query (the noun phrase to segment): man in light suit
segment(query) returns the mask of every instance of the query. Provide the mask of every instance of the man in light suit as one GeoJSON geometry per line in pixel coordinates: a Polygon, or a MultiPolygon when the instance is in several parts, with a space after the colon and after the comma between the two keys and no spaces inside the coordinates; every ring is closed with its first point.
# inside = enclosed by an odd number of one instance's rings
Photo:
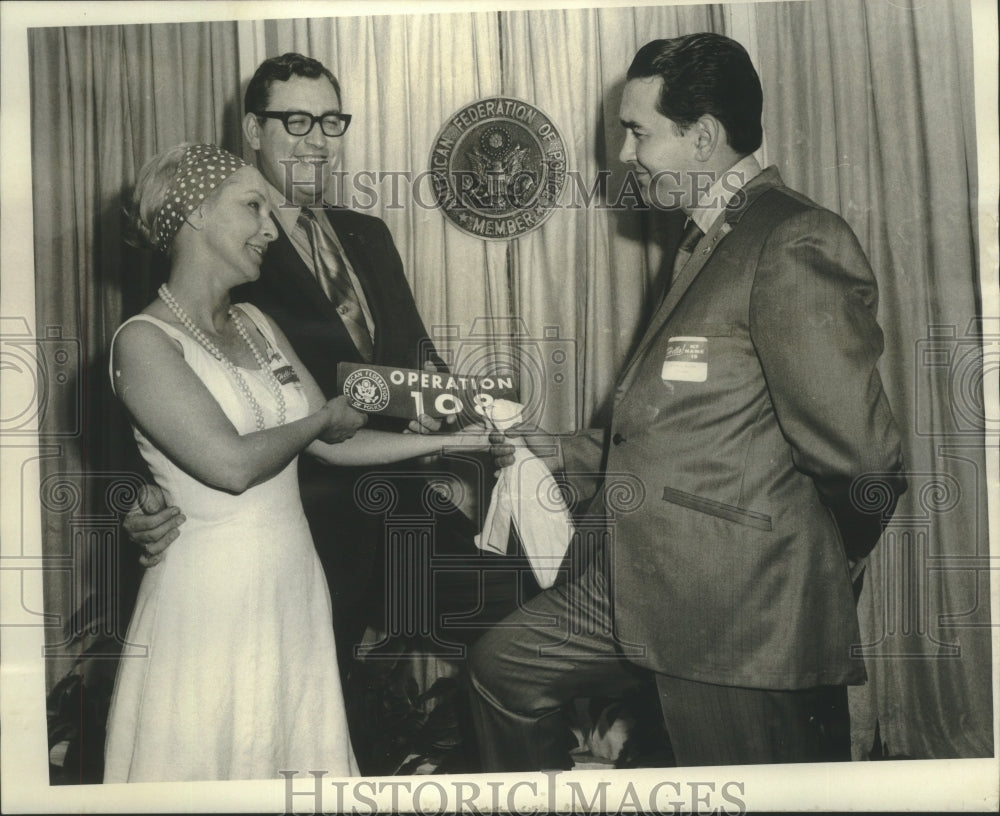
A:
{"type": "Polygon", "coordinates": [[[655,675],[664,721],[677,762],[686,766],[850,759],[849,733],[830,713],[846,711],[846,685],[865,682],[864,664],[850,650],[860,640],[850,570],[873,547],[902,490],[900,438],[875,366],[884,344],[876,318],[877,284],[856,238],[842,219],[785,187],[774,167],[762,171],[751,154],[761,145],[762,92],[756,71],[742,45],[716,34],[697,34],[651,42],[638,51],[629,70],[619,115],[626,135],[620,158],[632,167],[649,205],[680,208],[690,217],[671,280],[618,384],[610,428],[556,441],[567,478],[603,470],[607,476],[590,512],[607,518],[609,537],[605,561],[574,582],[546,591],[478,641],[470,660],[475,724],[486,771],[512,771],[570,767],[564,706],[571,698],[618,691],[646,670],[655,675]],[[866,475],[884,485],[889,498],[881,508],[865,507],[851,490],[866,475]],[[632,481],[631,499],[623,505],[615,473],[632,481]]]}
{"type": "MultiPolygon", "coordinates": [[[[256,152],[258,167],[271,186],[271,204],[279,234],[264,256],[259,279],[234,291],[233,301],[250,301],[276,321],[324,393],[332,397],[337,393],[337,364],[342,361],[414,368],[443,364],[429,341],[389,230],[381,218],[327,204],[328,188],[351,117],[342,111],[340,85],[332,73],[315,59],[290,52],[261,63],[245,92],[243,129],[246,144],[256,152]]],[[[300,486],[304,507],[330,587],[341,671],[346,677],[353,664],[353,655],[368,626],[384,627],[386,603],[398,603],[393,593],[421,594],[424,604],[431,607],[432,629],[418,632],[435,649],[452,654],[516,606],[518,580],[531,592],[530,568],[523,559],[483,555],[472,542],[476,527],[445,499],[426,503],[427,480],[399,465],[385,471],[395,496],[395,515],[434,519],[434,554],[448,556],[451,569],[429,578],[423,564],[413,575],[390,575],[385,569],[385,517],[369,510],[356,494],[358,482],[377,468],[333,468],[300,458],[300,486]],[[445,630],[439,623],[449,613],[475,613],[477,625],[445,630]],[[456,570],[463,558],[468,560],[466,571],[456,570]]],[[[163,508],[162,495],[152,486],[141,513],[132,512],[124,523],[131,538],[145,546],[147,567],[177,536],[183,508],[163,508]]],[[[405,421],[372,419],[371,427],[403,431],[405,421]]],[[[423,418],[422,424],[436,429],[435,421],[423,418]]]]}

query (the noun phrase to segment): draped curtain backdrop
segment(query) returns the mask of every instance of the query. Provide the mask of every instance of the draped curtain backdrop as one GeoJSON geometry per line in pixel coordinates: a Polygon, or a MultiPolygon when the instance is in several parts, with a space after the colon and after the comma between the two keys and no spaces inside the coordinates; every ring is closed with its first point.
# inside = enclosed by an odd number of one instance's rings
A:
{"type": "Polygon", "coordinates": [[[900,4],[849,2],[755,5],[759,46],[769,152],[780,165],[786,182],[846,217],[868,253],[880,287],[879,317],[887,346],[879,368],[902,432],[909,487],[880,546],[873,552],[859,608],[870,683],[851,692],[855,748],[871,746],[878,722],[880,739],[893,756],[992,756],[991,652],[985,458],[974,417],[983,417],[983,395],[955,373],[982,364],[975,352],[979,270],[975,250],[976,163],[970,8],[966,2],[923,3],[917,11],[900,4]],[[957,364],[938,365],[949,349],[957,364]]]}
{"type": "MultiPolygon", "coordinates": [[[[100,581],[136,559],[128,543],[117,549],[115,519],[125,501],[135,454],[122,415],[107,387],[106,354],[116,325],[143,307],[163,269],[121,243],[120,198],[147,157],[180,141],[214,141],[239,153],[242,92],[260,60],[293,49],[319,58],[339,77],[352,124],[344,143],[342,171],[367,171],[374,197],[347,184],[340,200],[385,218],[394,235],[424,320],[440,345],[462,357],[462,341],[486,326],[516,333],[517,319],[539,346],[548,391],[541,422],[553,431],[568,431],[606,420],[609,396],[647,311],[646,297],[677,233],[676,216],[599,206],[615,198],[624,176],[617,158],[623,136],[616,117],[626,69],[636,49],[648,40],[706,29],[725,33],[747,44],[764,84],[767,151],[789,184],[846,217],[869,254],[881,288],[880,321],[887,335],[882,377],[904,434],[911,487],[869,565],[859,608],[870,683],[851,692],[855,757],[867,757],[878,735],[883,753],[926,758],[988,756],[993,753],[986,517],[980,394],[973,386],[956,394],[952,369],[940,364],[942,340],[958,359],[976,346],[968,331],[978,305],[975,245],[976,164],[969,7],[958,0],[905,9],[888,3],[817,2],[363,17],[257,22],[37,29],[30,32],[37,326],[58,326],[81,343],[78,401],[54,395],[42,421],[43,437],[79,423],[81,434],[65,439],[41,476],[45,553],[84,565],[75,573],[46,573],[46,609],[67,617],[100,581]],[[566,145],[569,167],[589,189],[604,171],[608,187],[587,207],[567,188],[563,203],[540,228],[511,242],[481,241],[455,229],[402,179],[394,200],[391,177],[428,169],[431,146],[440,126],[464,104],[500,93],[530,101],[552,120],[566,145]],[[547,351],[568,348],[571,367],[547,351]]],[[[61,632],[51,632],[50,648],[70,660],[61,632]]],[[[125,591],[117,625],[124,632],[129,596],[125,591]]],[[[60,677],[67,663],[51,662],[49,684],[60,677]]]]}

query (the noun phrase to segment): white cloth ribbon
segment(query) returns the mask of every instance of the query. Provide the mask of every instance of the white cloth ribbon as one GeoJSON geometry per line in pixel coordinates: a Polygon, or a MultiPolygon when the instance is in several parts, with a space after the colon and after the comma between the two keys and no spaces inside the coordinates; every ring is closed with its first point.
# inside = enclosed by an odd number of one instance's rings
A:
{"type": "MultiPolygon", "coordinates": [[[[522,440],[513,437],[510,442],[516,446],[513,464],[500,470],[482,532],[474,540],[480,549],[506,555],[510,526],[512,522],[517,530],[537,581],[542,588],[550,587],[554,582],[574,532],[572,519],[561,493],[548,467],[530,451],[522,440]]],[[[502,431],[521,422],[521,405],[505,400],[498,400],[486,410],[487,418],[494,428],[502,431]]]]}

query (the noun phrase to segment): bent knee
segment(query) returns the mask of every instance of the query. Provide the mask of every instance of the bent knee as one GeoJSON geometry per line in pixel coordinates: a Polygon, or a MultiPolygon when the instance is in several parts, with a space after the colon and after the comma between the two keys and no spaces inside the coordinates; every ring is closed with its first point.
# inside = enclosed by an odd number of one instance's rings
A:
{"type": "Polygon", "coordinates": [[[538,670],[526,656],[522,646],[509,637],[510,630],[500,632],[500,636],[480,639],[471,650],[468,665],[468,677],[474,693],[483,698],[493,706],[521,716],[535,716],[549,712],[563,703],[546,672],[538,670]]]}
{"type": "Polygon", "coordinates": [[[485,634],[471,646],[467,660],[467,666],[469,678],[477,689],[489,689],[495,684],[497,680],[504,677],[506,673],[504,666],[506,660],[502,642],[497,642],[499,638],[494,637],[495,630],[485,634]]]}
{"type": "Polygon", "coordinates": [[[497,632],[494,630],[478,640],[471,650],[468,661],[468,673],[471,684],[475,692],[512,711],[523,711],[532,709],[529,683],[524,682],[523,672],[517,669],[511,654],[513,643],[502,637],[496,637],[497,632]]]}

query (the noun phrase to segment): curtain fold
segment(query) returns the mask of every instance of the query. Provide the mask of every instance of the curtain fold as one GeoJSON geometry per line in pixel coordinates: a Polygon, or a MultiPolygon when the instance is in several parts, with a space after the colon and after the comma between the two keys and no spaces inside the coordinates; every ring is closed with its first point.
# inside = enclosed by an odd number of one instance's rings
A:
{"type": "Polygon", "coordinates": [[[929,758],[991,756],[993,752],[988,557],[982,382],[973,375],[982,365],[976,325],[979,273],[974,240],[977,216],[970,7],[961,0],[912,6],[851,1],[765,4],[756,7],[768,146],[787,183],[844,216],[865,248],[880,286],[879,318],[886,340],[879,371],[902,432],[909,486],[882,541],[871,557],[859,606],[869,683],[851,692],[855,757],[868,756],[877,728],[885,755],[929,758]]]}

